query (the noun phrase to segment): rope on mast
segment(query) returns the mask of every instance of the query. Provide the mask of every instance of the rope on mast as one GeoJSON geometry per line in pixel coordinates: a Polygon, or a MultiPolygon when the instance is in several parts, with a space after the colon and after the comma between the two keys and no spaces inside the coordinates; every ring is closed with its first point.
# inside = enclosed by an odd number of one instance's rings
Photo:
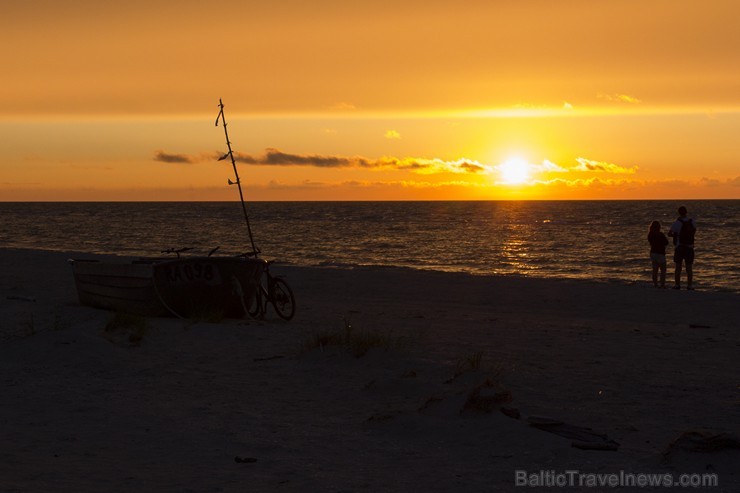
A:
{"type": "Polygon", "coordinates": [[[219,106],[220,110],[215,122],[215,126],[218,126],[219,119],[222,121],[227,145],[228,149],[227,153],[219,158],[219,161],[230,157],[236,180],[235,182],[228,180],[229,185],[237,184],[239,192],[242,209],[246,224],[250,242],[252,249],[252,253],[256,258],[260,251],[255,245],[251,229],[248,215],[244,199],[235,159],[229,138],[227,128],[227,124],[224,113],[224,106],[221,98],[219,101],[219,106]]]}

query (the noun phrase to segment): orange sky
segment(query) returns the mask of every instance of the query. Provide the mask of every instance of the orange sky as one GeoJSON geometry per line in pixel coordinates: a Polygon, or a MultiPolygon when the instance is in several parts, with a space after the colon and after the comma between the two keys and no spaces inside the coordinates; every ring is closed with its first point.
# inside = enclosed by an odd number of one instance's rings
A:
{"type": "Polygon", "coordinates": [[[225,183],[234,176],[228,163],[214,161],[226,148],[222,129],[214,126],[219,97],[224,100],[231,139],[238,156],[247,199],[266,200],[740,198],[740,35],[737,28],[740,6],[735,0],[689,1],[638,0],[405,1],[194,1],[130,0],[124,2],[28,0],[0,5],[0,201],[89,200],[235,200],[239,194],[225,183]]]}

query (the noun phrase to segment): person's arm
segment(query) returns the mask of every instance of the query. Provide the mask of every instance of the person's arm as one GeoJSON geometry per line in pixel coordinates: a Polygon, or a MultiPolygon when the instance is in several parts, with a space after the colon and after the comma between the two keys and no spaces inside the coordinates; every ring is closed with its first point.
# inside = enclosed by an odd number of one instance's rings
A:
{"type": "Polygon", "coordinates": [[[679,221],[675,221],[671,226],[668,232],[668,236],[672,237],[676,237],[678,235],[677,224],[679,224],[678,228],[680,229],[680,225],[679,221]]]}

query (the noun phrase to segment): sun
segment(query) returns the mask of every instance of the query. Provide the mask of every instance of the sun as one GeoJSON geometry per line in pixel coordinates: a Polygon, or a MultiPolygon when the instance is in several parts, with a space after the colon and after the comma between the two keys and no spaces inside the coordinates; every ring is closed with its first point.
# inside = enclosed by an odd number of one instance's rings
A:
{"type": "Polygon", "coordinates": [[[530,167],[528,163],[524,159],[517,157],[509,159],[497,167],[503,183],[510,184],[521,184],[525,182],[529,179],[530,167]]]}

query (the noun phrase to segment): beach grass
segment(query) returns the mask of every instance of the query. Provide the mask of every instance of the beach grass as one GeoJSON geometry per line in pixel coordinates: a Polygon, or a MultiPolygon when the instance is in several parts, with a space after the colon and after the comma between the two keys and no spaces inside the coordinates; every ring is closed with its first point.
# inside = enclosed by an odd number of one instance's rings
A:
{"type": "Polygon", "coordinates": [[[146,318],[141,316],[124,312],[115,312],[108,321],[105,326],[104,330],[106,334],[111,335],[118,332],[128,332],[128,342],[136,346],[140,345],[149,329],[150,325],[146,318]]]}
{"type": "Polygon", "coordinates": [[[26,336],[32,336],[36,334],[36,327],[34,314],[30,311],[24,321],[23,319],[22,325],[26,336]]]}
{"type": "Polygon", "coordinates": [[[458,359],[456,366],[454,375],[458,376],[468,371],[475,371],[481,369],[481,364],[483,357],[483,351],[477,351],[466,357],[458,359]]]}
{"type": "Polygon", "coordinates": [[[391,330],[385,331],[361,329],[354,327],[349,319],[345,318],[343,327],[339,329],[323,330],[314,332],[303,344],[303,350],[322,349],[332,346],[346,349],[357,358],[364,356],[370,349],[377,348],[385,350],[400,349],[404,348],[408,343],[407,339],[396,337],[391,330]]]}

